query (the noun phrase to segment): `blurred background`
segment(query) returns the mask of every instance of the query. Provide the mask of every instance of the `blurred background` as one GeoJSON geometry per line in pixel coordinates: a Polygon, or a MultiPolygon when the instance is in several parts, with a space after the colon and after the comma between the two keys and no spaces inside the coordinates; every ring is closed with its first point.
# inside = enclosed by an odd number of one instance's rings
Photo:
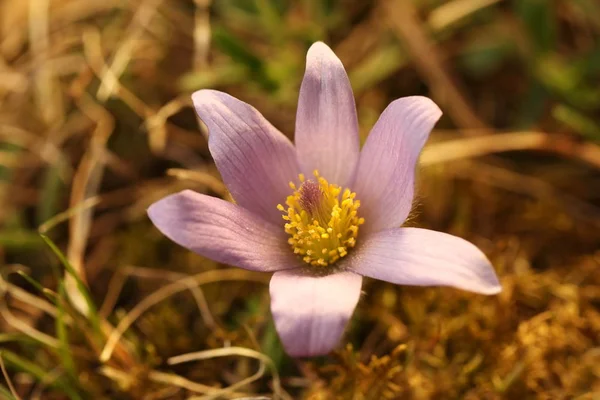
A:
{"type": "Polygon", "coordinates": [[[211,398],[358,399],[599,399],[600,387],[600,3],[595,0],[214,0],[0,0],[0,326],[1,399],[207,399],[211,398]],[[280,130],[293,138],[296,103],[308,46],[317,39],[328,43],[344,63],[355,90],[362,140],[388,103],[401,96],[425,95],[434,99],[445,112],[420,160],[418,198],[409,224],[449,232],[474,242],[490,257],[505,289],[499,296],[485,297],[447,288],[413,288],[366,280],[363,295],[339,350],[319,359],[293,360],[284,354],[269,316],[268,276],[215,264],[170,242],[151,225],[144,211],[154,200],[185,188],[227,198],[189,99],[192,92],[203,87],[223,90],[255,106],[280,130]]]}

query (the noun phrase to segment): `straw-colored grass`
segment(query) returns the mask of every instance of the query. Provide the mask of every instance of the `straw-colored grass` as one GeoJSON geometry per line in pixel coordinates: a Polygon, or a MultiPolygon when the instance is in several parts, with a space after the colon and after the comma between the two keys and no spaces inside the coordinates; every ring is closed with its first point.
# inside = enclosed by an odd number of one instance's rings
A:
{"type": "Polygon", "coordinates": [[[447,0],[299,1],[283,0],[0,0],[0,290],[0,397],[12,399],[449,399],[600,399],[600,195],[600,7],[595,0],[447,0]],[[417,202],[408,224],[454,233],[475,242],[492,260],[505,290],[497,296],[486,297],[446,288],[410,288],[369,280],[343,342],[330,356],[295,361],[284,354],[269,314],[268,276],[232,269],[195,255],[171,243],[151,225],[144,210],[156,199],[185,188],[230,199],[211,159],[202,127],[191,108],[190,92],[207,87],[223,90],[252,104],[291,138],[306,49],[316,39],[331,44],[346,66],[356,94],[362,141],[384,107],[394,98],[417,94],[432,96],[445,113],[422,157],[417,202]]]}

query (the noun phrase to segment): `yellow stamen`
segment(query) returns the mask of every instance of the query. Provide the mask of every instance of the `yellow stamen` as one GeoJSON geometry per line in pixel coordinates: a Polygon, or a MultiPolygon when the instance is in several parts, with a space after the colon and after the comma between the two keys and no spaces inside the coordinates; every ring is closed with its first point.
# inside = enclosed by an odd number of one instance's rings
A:
{"type": "Polygon", "coordinates": [[[307,180],[303,174],[299,174],[300,188],[291,181],[289,185],[293,192],[285,201],[287,208],[280,204],[276,207],[285,214],[283,218],[286,222],[284,226],[285,230],[290,236],[288,242],[292,248],[294,253],[300,256],[305,263],[318,267],[331,265],[348,254],[349,249],[355,247],[360,225],[364,224],[364,218],[359,218],[357,212],[361,202],[355,199],[357,194],[330,183],[315,170],[315,180],[307,180]]]}

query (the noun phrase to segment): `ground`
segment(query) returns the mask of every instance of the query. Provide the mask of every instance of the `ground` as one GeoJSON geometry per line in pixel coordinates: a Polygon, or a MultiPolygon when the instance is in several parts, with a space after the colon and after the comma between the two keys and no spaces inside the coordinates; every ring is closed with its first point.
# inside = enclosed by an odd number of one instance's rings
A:
{"type": "Polygon", "coordinates": [[[597,399],[600,393],[600,7],[595,0],[383,0],[379,1],[197,0],[55,0],[0,1],[0,251],[1,258],[0,357],[3,375],[0,397],[11,399],[133,399],[235,398],[332,399],[597,399]],[[487,297],[448,288],[403,287],[367,280],[357,310],[338,349],[325,357],[295,360],[284,354],[269,313],[268,275],[243,271],[197,256],[167,240],[148,220],[145,208],[167,194],[186,189],[229,198],[208,151],[206,139],[191,106],[190,93],[201,88],[221,89],[255,106],[283,132],[293,138],[295,111],[306,51],[316,39],[327,42],[345,64],[355,91],[362,141],[385,106],[398,97],[421,94],[435,99],[444,113],[421,157],[416,204],[407,224],[452,233],[474,242],[489,256],[503,286],[502,294],[487,297]]]}

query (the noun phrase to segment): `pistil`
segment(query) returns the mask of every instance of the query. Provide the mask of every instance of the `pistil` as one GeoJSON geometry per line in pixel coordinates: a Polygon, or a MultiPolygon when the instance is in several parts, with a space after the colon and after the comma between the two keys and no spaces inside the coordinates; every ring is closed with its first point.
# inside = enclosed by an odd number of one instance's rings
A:
{"type": "Polygon", "coordinates": [[[290,188],[294,191],[285,201],[287,208],[280,204],[277,208],[284,213],[283,218],[286,222],[284,226],[285,230],[290,236],[288,242],[295,254],[299,255],[304,262],[312,266],[326,267],[336,262],[347,255],[349,250],[356,245],[360,225],[364,224],[364,219],[358,216],[360,201],[356,199],[356,194],[349,189],[342,190],[339,186],[330,183],[315,170],[314,175],[315,179],[308,180],[300,173],[299,178],[301,184],[299,188],[291,181],[290,188]]]}

